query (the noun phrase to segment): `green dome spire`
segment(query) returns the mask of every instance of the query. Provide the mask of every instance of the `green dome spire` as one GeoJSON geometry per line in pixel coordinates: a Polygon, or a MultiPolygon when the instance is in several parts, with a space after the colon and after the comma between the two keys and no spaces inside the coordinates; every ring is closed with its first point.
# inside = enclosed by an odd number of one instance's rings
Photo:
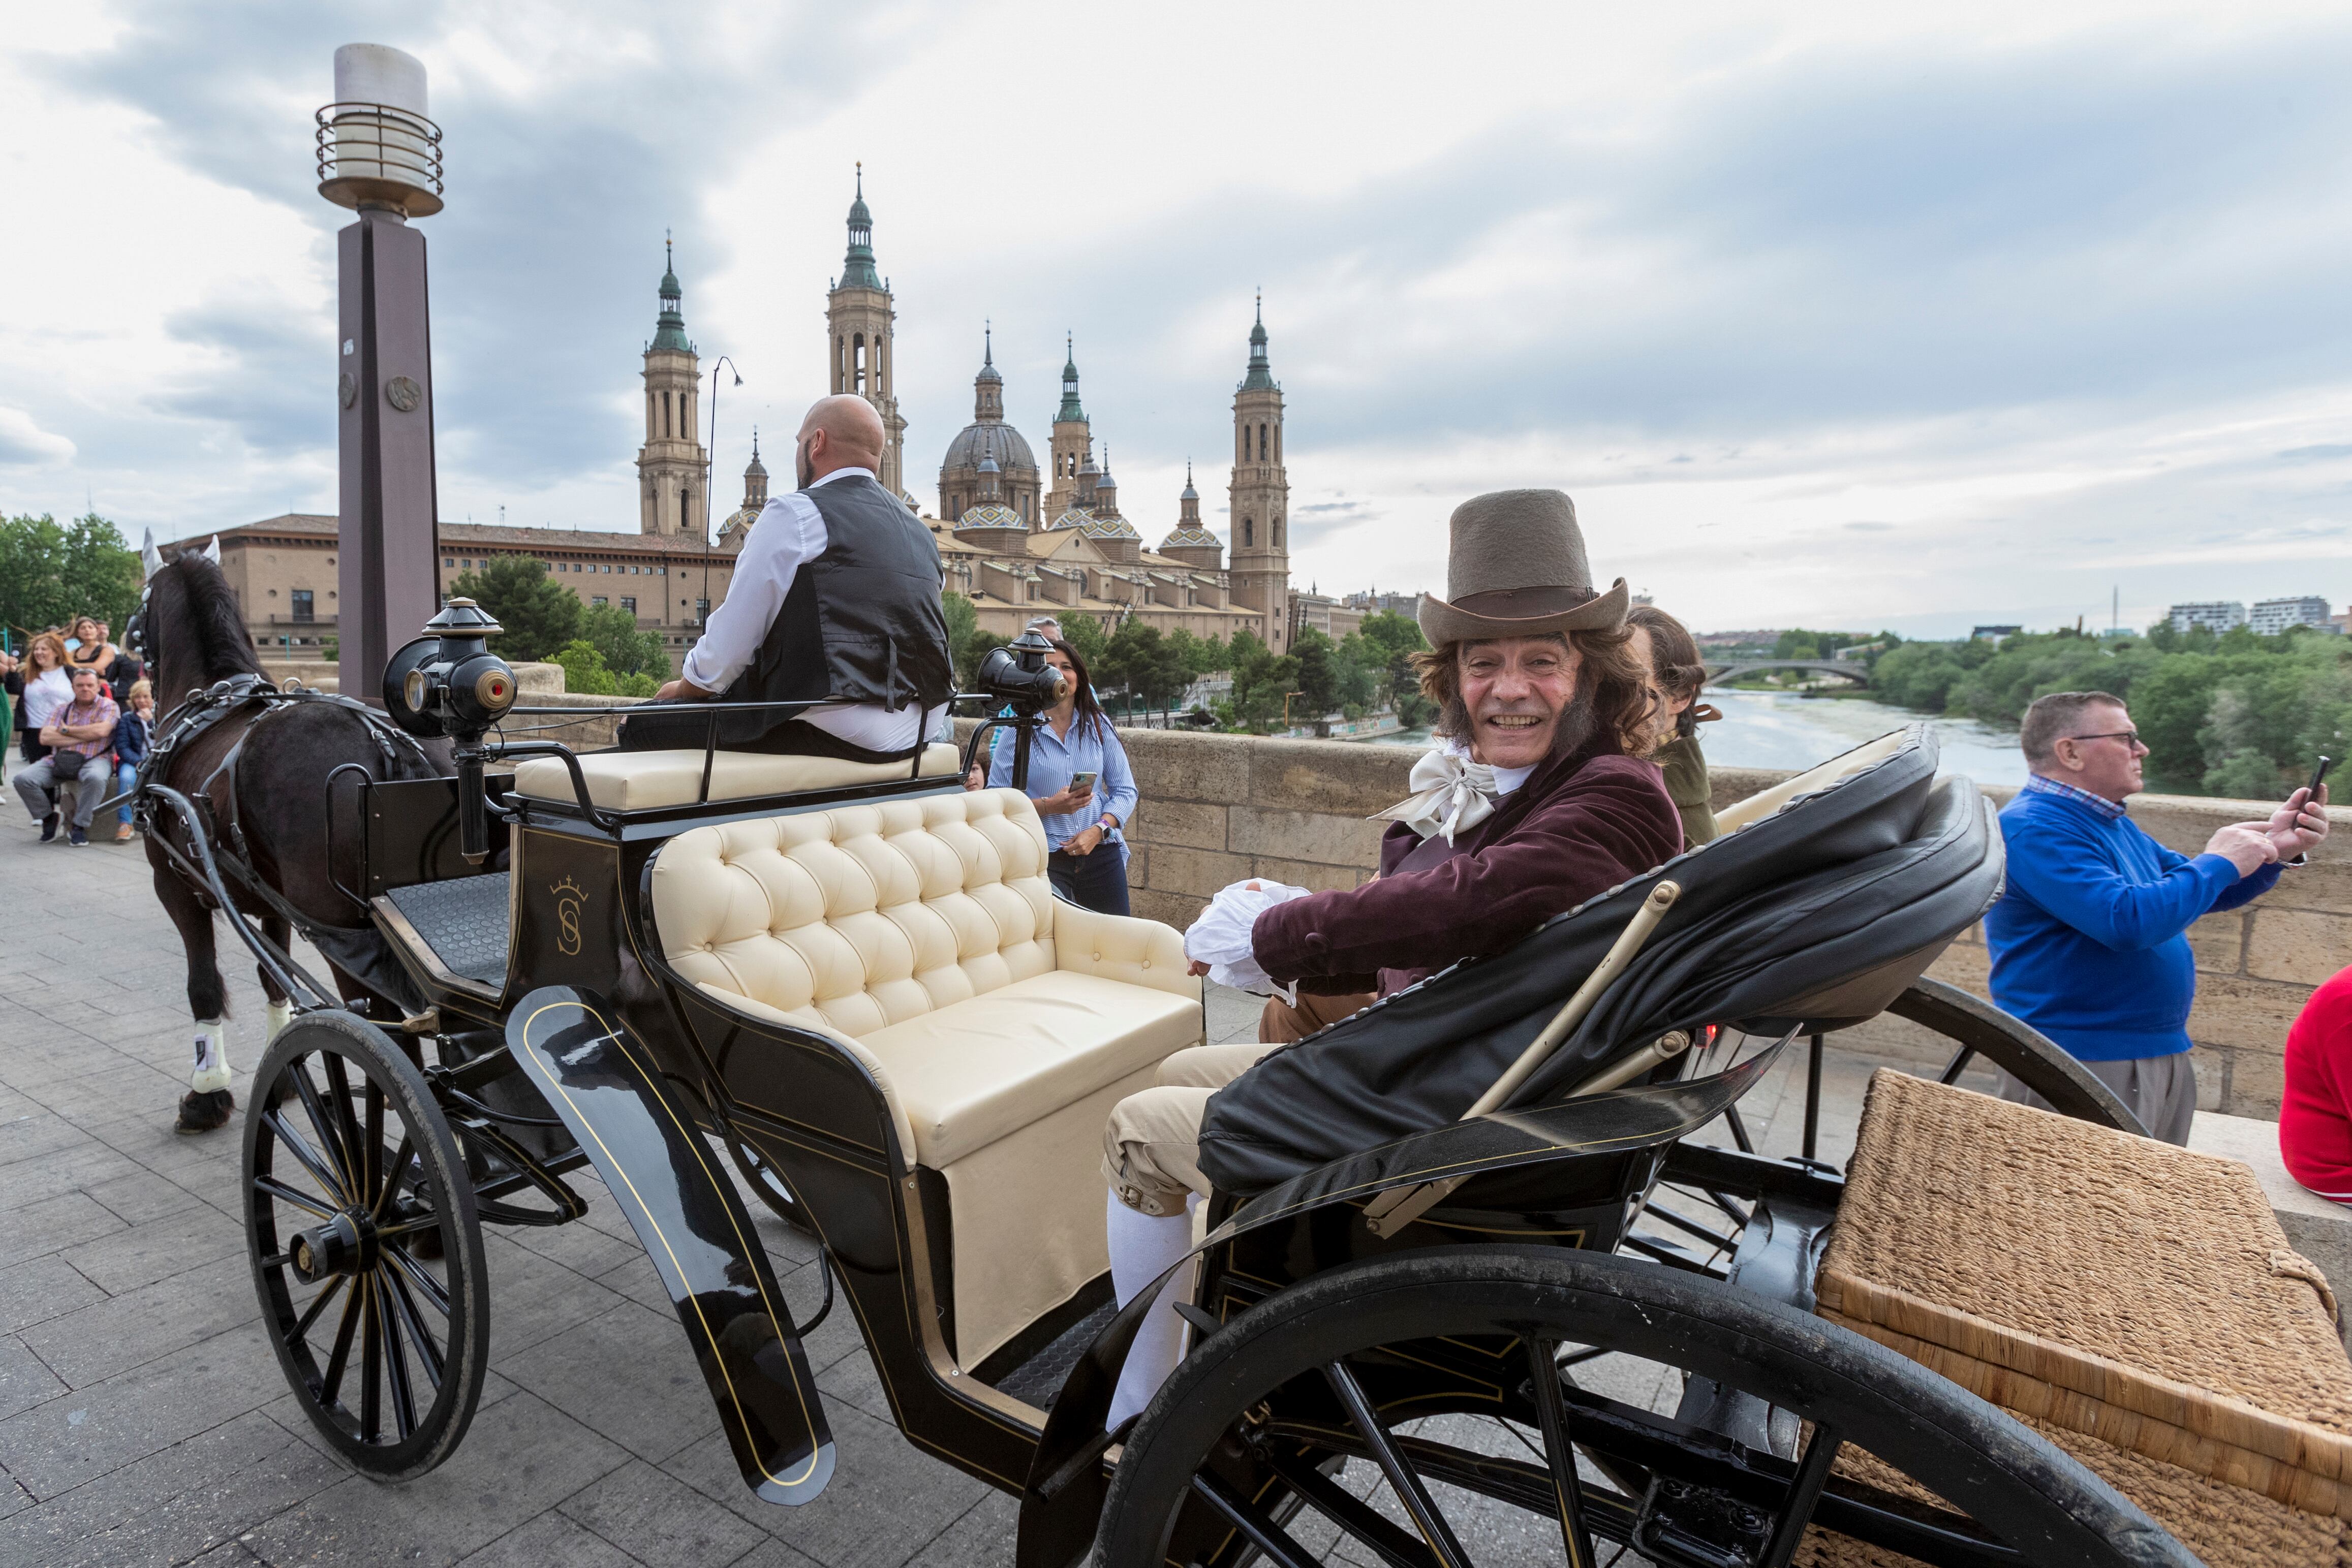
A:
{"type": "Polygon", "coordinates": [[[1078,375],[1074,358],[1074,338],[1066,335],[1066,364],[1062,374],[1063,387],[1062,402],[1055,417],[1055,423],[1071,421],[1085,422],[1087,417],[1080,403],[1078,391],[1078,375]]]}
{"type": "Polygon", "coordinates": [[[883,286],[875,266],[872,246],[872,219],[862,193],[862,164],[861,161],[856,166],[856,194],[847,217],[848,245],[839,287],[868,287],[879,291],[883,286]]]}
{"type": "Polygon", "coordinates": [[[1279,389],[1271,376],[1267,350],[1267,334],[1263,323],[1262,308],[1262,290],[1258,296],[1256,319],[1250,335],[1251,351],[1246,377],[1238,389],[1242,391],[1274,391],[1279,389]]]}
{"type": "Polygon", "coordinates": [[[665,234],[666,270],[659,286],[662,308],[657,319],[657,331],[650,348],[692,353],[696,347],[685,335],[681,307],[682,289],[674,267],[674,249],[669,236],[665,234]]]}

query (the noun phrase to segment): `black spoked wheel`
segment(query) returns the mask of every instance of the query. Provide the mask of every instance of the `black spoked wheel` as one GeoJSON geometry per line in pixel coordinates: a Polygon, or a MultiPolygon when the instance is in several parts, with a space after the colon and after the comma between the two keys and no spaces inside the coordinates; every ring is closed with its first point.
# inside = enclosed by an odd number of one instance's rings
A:
{"type": "Polygon", "coordinates": [[[772,1213],[799,1233],[814,1238],[818,1235],[801,1205],[794,1200],[788,1186],[758,1149],[745,1141],[722,1130],[718,1135],[744,1182],[772,1213]]]}
{"type": "Polygon", "coordinates": [[[1893,1552],[1931,1564],[2189,1568],[2197,1560],[2102,1480],[2010,1417],[1926,1370],[1853,1333],[1710,1280],[1605,1254],[1534,1249],[1444,1249],[1373,1260],[1307,1281],[1235,1319],[1194,1351],[1145,1412],[1120,1459],[1103,1515],[1099,1561],[1108,1568],[1162,1563],[1391,1564],[1492,1568],[1528,1562],[1612,1568],[1615,1556],[1691,1568],[1786,1568],[1789,1563],[1883,1563],[1893,1552]],[[1686,1380],[1703,1377],[1765,1402],[1803,1434],[1786,1457],[1676,1420],[1672,1414],[1686,1380]]]}
{"type": "Polygon", "coordinates": [[[347,1012],[309,1014],[277,1036],[257,1071],[246,1126],[244,1167],[249,1251],[265,1322],[288,1379],[314,1425],[352,1465],[379,1479],[404,1479],[432,1469],[453,1452],[472,1418],[486,1374],[488,1330],[485,1260],[473,1187],[461,1153],[422,1072],[387,1034],[347,1012]]]}

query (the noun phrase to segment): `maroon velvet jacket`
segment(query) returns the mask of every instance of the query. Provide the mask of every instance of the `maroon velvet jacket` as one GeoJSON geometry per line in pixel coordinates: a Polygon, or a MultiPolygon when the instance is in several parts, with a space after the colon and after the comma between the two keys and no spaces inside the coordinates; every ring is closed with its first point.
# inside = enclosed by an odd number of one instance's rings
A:
{"type": "Polygon", "coordinates": [[[1441,833],[1423,841],[1404,823],[1392,824],[1382,840],[1380,877],[1355,889],[1315,894],[1274,906],[1258,915],[1252,928],[1253,955],[1270,977],[1318,994],[1346,994],[1402,989],[1457,959],[1506,948],[1548,919],[1616,884],[1659,866],[1683,848],[1682,824],[1656,765],[1590,747],[1547,762],[1486,819],[1449,843],[1441,833]]]}

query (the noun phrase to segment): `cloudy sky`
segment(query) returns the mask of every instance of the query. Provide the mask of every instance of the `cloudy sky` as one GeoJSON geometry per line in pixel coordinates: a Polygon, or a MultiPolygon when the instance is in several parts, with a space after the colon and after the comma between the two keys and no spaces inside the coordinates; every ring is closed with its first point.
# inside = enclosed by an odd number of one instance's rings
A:
{"type": "Polygon", "coordinates": [[[969,417],[982,320],[992,319],[1011,417],[1043,450],[1066,329],[1129,514],[1153,538],[1173,522],[1187,455],[1221,532],[1231,398],[1258,287],[1288,411],[1295,580],[1324,589],[1442,587],[1446,513],[1480,489],[1556,485],[1575,496],[1599,571],[1624,575],[1702,628],[1832,623],[1948,634],[1979,620],[2105,622],[2114,590],[2131,622],[2179,598],[2352,593],[2352,22],[2338,6],[1981,4],[1967,7],[1281,5],[1118,7],[1027,4],[284,5],[209,2],[18,8],[0,43],[0,167],[14,223],[0,255],[0,512],[100,513],[167,538],[334,502],[334,209],[314,192],[310,134],[339,43],[386,42],[423,58],[447,146],[448,210],[423,223],[431,246],[442,516],[591,528],[634,528],[639,353],[652,330],[664,229],[676,232],[690,334],[743,371],[717,409],[722,498],[759,424],[783,434],[823,382],[823,292],[839,268],[853,162],[864,161],[879,263],[896,290],[910,488],[935,507],[937,455],[969,417]]]}

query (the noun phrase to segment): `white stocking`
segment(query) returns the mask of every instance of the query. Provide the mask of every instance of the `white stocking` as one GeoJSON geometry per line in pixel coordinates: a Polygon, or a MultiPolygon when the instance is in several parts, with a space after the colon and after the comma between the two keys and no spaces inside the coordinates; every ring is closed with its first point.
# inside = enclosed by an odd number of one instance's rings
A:
{"type": "Polygon", "coordinates": [[[290,1001],[268,1000],[267,1004],[265,1045],[292,1021],[294,1014],[290,1001]]]}
{"type": "MultiPolygon", "coordinates": [[[[1106,1228],[1115,1294],[1121,1306],[1186,1254],[1192,1245],[1192,1207],[1199,1202],[1197,1195],[1189,1199],[1185,1213],[1150,1217],[1129,1207],[1114,1193],[1108,1194],[1106,1228]]],[[[1183,1357],[1187,1326],[1171,1306],[1188,1295],[1194,1270],[1180,1270],[1161,1291],[1157,1305],[1148,1313],[1129,1353],[1106,1420],[1110,1430],[1140,1411],[1183,1357]]]]}
{"type": "Polygon", "coordinates": [[[195,1027],[194,1062],[191,1082],[192,1092],[202,1093],[226,1090],[230,1086],[231,1071],[227,1055],[229,1027],[226,1019],[197,1020],[195,1027]]]}

